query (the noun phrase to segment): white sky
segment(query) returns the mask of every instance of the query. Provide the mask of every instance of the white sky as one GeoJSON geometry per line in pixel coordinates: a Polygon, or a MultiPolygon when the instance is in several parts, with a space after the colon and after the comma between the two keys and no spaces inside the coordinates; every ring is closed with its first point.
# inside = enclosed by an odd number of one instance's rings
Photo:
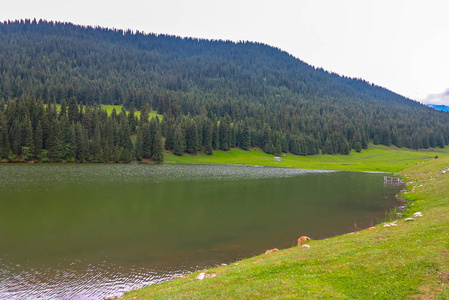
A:
{"type": "Polygon", "coordinates": [[[449,104],[449,98],[445,92],[449,87],[449,0],[277,0],[239,0],[190,0],[105,1],[85,0],[3,0],[0,9],[0,21],[30,18],[69,22],[77,24],[138,30],[148,33],[160,33],[202,38],[257,41],[277,47],[312,65],[347,76],[361,78],[379,85],[416,100],[438,104],[449,104]]]}

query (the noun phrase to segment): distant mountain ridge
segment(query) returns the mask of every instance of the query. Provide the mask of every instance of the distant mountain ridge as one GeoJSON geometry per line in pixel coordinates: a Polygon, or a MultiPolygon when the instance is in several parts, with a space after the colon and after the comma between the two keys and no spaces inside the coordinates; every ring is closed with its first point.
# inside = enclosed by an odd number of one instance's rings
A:
{"type": "Polygon", "coordinates": [[[443,105],[427,104],[427,106],[435,109],[436,110],[442,111],[449,112],[449,106],[443,105]]]}

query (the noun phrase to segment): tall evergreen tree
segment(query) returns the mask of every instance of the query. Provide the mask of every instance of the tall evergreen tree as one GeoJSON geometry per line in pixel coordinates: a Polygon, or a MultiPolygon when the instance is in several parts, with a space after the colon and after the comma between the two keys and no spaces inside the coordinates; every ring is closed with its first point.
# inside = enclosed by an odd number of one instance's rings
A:
{"type": "Polygon", "coordinates": [[[155,128],[154,138],[153,151],[152,157],[155,162],[158,163],[162,163],[164,160],[164,148],[162,142],[162,137],[161,130],[159,124],[159,122],[156,122],[157,126],[155,128]]]}
{"type": "Polygon", "coordinates": [[[219,126],[219,145],[221,150],[227,151],[230,149],[231,145],[231,121],[230,117],[227,113],[222,119],[219,126]]]}
{"type": "Polygon", "coordinates": [[[250,135],[249,128],[248,124],[245,122],[242,133],[241,142],[241,148],[245,150],[250,150],[251,146],[251,139],[250,135]]]}
{"type": "Polygon", "coordinates": [[[71,97],[69,100],[68,111],[68,118],[69,122],[75,122],[79,121],[79,116],[80,114],[77,101],[75,97],[71,97]]]}
{"type": "Polygon", "coordinates": [[[180,156],[185,152],[186,148],[185,136],[184,135],[180,126],[178,126],[175,128],[174,139],[174,146],[173,153],[176,155],[180,156]]]}

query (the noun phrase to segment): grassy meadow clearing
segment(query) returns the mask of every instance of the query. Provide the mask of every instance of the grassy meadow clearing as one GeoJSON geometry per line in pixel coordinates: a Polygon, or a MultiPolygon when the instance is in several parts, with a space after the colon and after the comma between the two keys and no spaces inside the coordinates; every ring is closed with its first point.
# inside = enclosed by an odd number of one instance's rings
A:
{"type": "Polygon", "coordinates": [[[434,148],[426,150],[412,150],[404,148],[398,148],[393,146],[389,147],[381,145],[370,145],[367,150],[363,150],[359,153],[353,150],[349,155],[323,155],[301,156],[290,154],[285,154],[285,157],[281,157],[281,162],[274,161],[273,155],[267,154],[258,149],[256,150],[247,151],[235,148],[229,151],[215,151],[212,156],[201,153],[194,156],[187,154],[180,156],[176,156],[170,153],[166,153],[165,158],[165,162],[170,163],[181,163],[185,164],[189,163],[208,164],[230,164],[253,165],[313,169],[331,170],[354,171],[391,172],[398,172],[417,163],[433,160],[435,156],[444,157],[449,155],[449,147],[442,149],[438,148],[434,148]]]}
{"type": "MultiPolygon", "coordinates": [[[[109,114],[110,116],[114,108],[116,108],[115,109],[118,115],[120,113],[122,109],[122,105],[103,105],[103,104],[99,106],[109,114]]],[[[162,115],[158,114],[156,110],[155,112],[154,110],[149,113],[149,118],[150,120],[158,115],[159,119],[162,119],[162,115]]],[[[140,119],[140,111],[136,111],[134,115],[140,119]]],[[[60,104],[56,104],[57,110],[59,111],[61,106],[60,104]]],[[[44,107],[48,106],[45,103],[44,107]]],[[[128,114],[128,110],[126,113],[128,114]]]]}
{"type": "MultiPolygon", "coordinates": [[[[379,224],[374,228],[322,240],[311,240],[306,243],[310,248],[299,246],[253,257],[224,266],[196,272],[170,281],[127,293],[122,299],[282,299],[287,298],[310,299],[449,299],[449,170],[449,157],[447,149],[435,149],[431,151],[416,151],[380,146],[371,146],[368,150],[346,156],[338,155],[321,155],[306,157],[286,155],[280,163],[259,151],[249,151],[233,150],[229,152],[215,152],[214,156],[198,155],[194,157],[186,155],[179,157],[167,154],[166,159],[168,163],[211,163],[244,164],[320,169],[397,172],[408,183],[407,190],[400,196],[408,201],[408,208],[403,214],[403,218],[396,220],[395,225],[385,227],[386,223],[379,224]],[[196,279],[200,273],[205,273],[205,280],[196,279]],[[415,212],[422,212],[423,217],[412,217],[415,212]],[[415,221],[404,221],[411,216],[415,221]]],[[[298,237],[308,233],[298,232],[298,237]]]]}

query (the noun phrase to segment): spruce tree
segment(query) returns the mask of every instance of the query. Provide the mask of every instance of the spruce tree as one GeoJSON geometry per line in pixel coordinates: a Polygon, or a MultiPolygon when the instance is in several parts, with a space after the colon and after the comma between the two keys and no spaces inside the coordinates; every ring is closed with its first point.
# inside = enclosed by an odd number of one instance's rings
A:
{"type": "Polygon", "coordinates": [[[62,118],[67,116],[67,104],[65,100],[66,99],[62,99],[59,113],[59,118],[62,118]]]}
{"type": "Polygon", "coordinates": [[[276,142],[276,143],[274,147],[273,154],[276,156],[281,156],[282,154],[282,147],[280,139],[279,138],[276,142]]]}
{"type": "Polygon", "coordinates": [[[76,157],[76,140],[75,125],[72,121],[68,130],[68,135],[65,147],[65,151],[64,158],[67,162],[71,162],[75,161],[76,157]]]}
{"type": "Polygon", "coordinates": [[[323,148],[323,154],[333,154],[334,152],[333,153],[333,148],[332,143],[329,137],[326,140],[326,141],[323,148]]]}
{"type": "Polygon", "coordinates": [[[361,142],[359,140],[357,143],[356,141],[355,148],[356,152],[359,153],[361,152],[362,148],[361,142]]]}
{"type": "Polygon", "coordinates": [[[206,154],[211,155],[213,154],[213,148],[212,144],[213,134],[213,123],[208,119],[203,119],[202,128],[202,141],[203,139],[202,145],[206,153],[206,154]]]}
{"type": "Polygon", "coordinates": [[[152,153],[152,143],[150,131],[150,125],[148,122],[142,124],[140,130],[141,130],[142,138],[142,158],[150,158],[152,153]]]}
{"type": "Polygon", "coordinates": [[[227,113],[222,119],[219,126],[219,145],[221,150],[227,151],[230,149],[232,140],[231,124],[231,120],[229,115],[227,113]]]}
{"type": "Polygon", "coordinates": [[[173,119],[167,116],[167,117],[163,119],[163,121],[165,124],[166,133],[165,137],[166,137],[164,148],[168,150],[171,149],[173,149],[174,145],[174,125],[175,127],[174,121],[173,119]]]}
{"type": "Polygon", "coordinates": [[[68,114],[67,112],[69,122],[77,122],[79,119],[79,114],[80,114],[77,101],[75,97],[71,97],[69,100],[68,110],[68,114]]]}
{"type": "Polygon", "coordinates": [[[164,156],[163,151],[164,153],[164,148],[162,142],[162,137],[161,133],[160,126],[156,126],[156,131],[154,135],[153,154],[152,156],[153,160],[157,163],[162,163],[164,160],[164,156]]]}
{"type": "Polygon", "coordinates": [[[137,130],[137,134],[136,141],[134,149],[135,149],[135,154],[136,160],[141,161],[143,157],[143,136],[141,127],[140,126],[137,130]]]}
{"type": "Polygon", "coordinates": [[[241,139],[241,143],[240,147],[244,150],[250,150],[251,146],[251,141],[248,123],[246,121],[243,127],[241,139]]]}
{"type": "Polygon", "coordinates": [[[198,137],[197,128],[195,122],[192,120],[190,120],[187,125],[185,132],[186,150],[188,153],[195,154],[198,152],[198,137]]]}
{"type": "Polygon", "coordinates": [[[8,132],[7,128],[6,119],[4,114],[0,109],[0,159],[8,158],[7,157],[10,151],[9,144],[8,132]]]}
{"type": "Polygon", "coordinates": [[[174,139],[174,146],[173,153],[176,155],[180,156],[185,152],[186,148],[185,136],[184,135],[180,126],[178,126],[175,128],[174,139]]]}
{"type": "Polygon", "coordinates": [[[61,136],[61,132],[60,123],[58,119],[53,119],[50,125],[50,131],[47,143],[48,157],[51,161],[59,161],[62,159],[64,146],[63,148],[63,142],[61,136]]]}
{"type": "Polygon", "coordinates": [[[135,117],[135,113],[136,111],[135,106],[133,102],[131,102],[128,111],[128,122],[132,133],[134,133],[136,131],[137,123],[138,121],[136,115],[135,117]]]}
{"type": "Polygon", "coordinates": [[[85,161],[88,155],[88,147],[87,136],[83,127],[82,127],[81,123],[77,122],[75,126],[75,154],[76,160],[81,161],[81,162],[85,161]]]}
{"type": "Polygon", "coordinates": [[[151,108],[149,104],[146,102],[144,102],[141,107],[140,120],[139,120],[141,125],[143,123],[148,123],[149,121],[149,113],[151,112],[151,108]]]}
{"type": "Polygon", "coordinates": [[[214,122],[213,126],[212,139],[212,148],[215,149],[219,149],[219,129],[217,123],[218,122],[214,122]]]}

